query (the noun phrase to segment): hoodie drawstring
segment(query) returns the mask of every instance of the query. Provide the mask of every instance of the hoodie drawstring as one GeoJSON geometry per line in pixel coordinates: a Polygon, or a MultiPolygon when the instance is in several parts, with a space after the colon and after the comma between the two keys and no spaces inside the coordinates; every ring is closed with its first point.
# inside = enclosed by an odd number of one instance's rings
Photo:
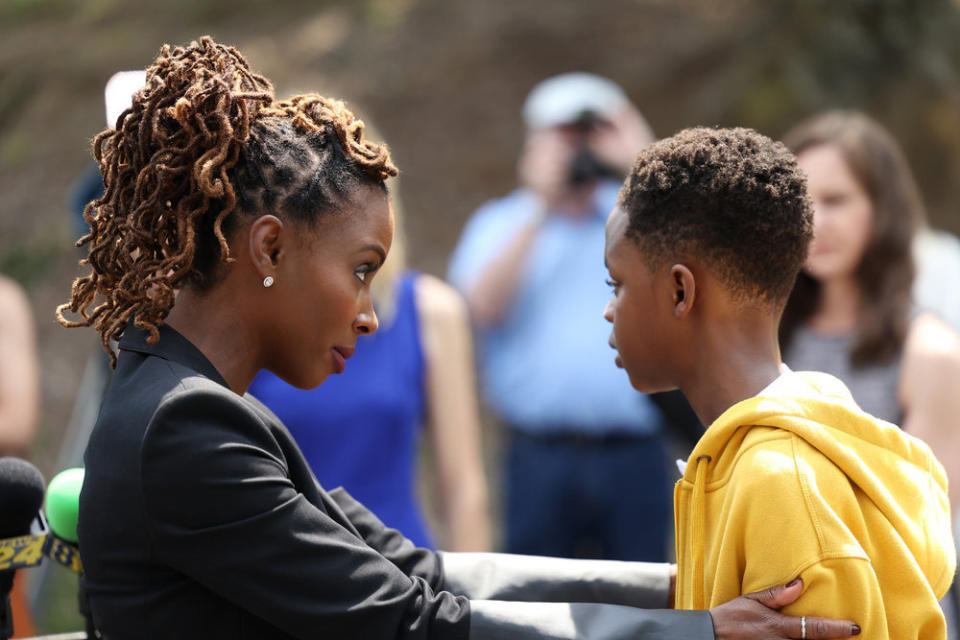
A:
{"type": "Polygon", "coordinates": [[[693,609],[700,610],[705,609],[705,577],[704,573],[705,523],[705,489],[707,477],[707,468],[712,459],[710,455],[699,455],[696,460],[696,471],[692,504],[692,541],[691,539],[693,562],[693,609]]]}

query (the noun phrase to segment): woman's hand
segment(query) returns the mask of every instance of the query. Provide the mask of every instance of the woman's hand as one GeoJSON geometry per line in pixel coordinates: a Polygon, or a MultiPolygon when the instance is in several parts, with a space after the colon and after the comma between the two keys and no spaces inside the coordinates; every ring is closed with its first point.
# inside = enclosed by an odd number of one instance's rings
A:
{"type": "Polygon", "coordinates": [[[802,581],[798,578],[787,585],[775,586],[760,592],[744,595],[709,610],[713,620],[716,640],[732,640],[760,638],[797,639],[803,638],[817,640],[851,637],[860,633],[860,627],[851,621],[835,620],[808,616],[804,618],[787,616],[779,613],[779,609],[795,601],[803,591],[802,581]]]}

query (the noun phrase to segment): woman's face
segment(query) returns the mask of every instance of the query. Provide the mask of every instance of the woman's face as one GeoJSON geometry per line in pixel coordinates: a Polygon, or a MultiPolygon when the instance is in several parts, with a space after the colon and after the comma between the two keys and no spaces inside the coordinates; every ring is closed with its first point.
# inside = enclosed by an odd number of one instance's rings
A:
{"type": "Polygon", "coordinates": [[[374,275],[382,264],[391,246],[394,230],[394,220],[386,194],[376,188],[362,187],[340,211],[327,214],[310,230],[287,226],[295,235],[293,242],[285,242],[283,260],[278,260],[270,315],[275,321],[268,330],[265,367],[289,383],[300,388],[314,388],[323,382],[329,374],[342,372],[355,348],[357,337],[377,331],[378,322],[372,306],[370,285],[374,275]]]}
{"type": "Polygon", "coordinates": [[[805,272],[820,281],[853,276],[859,265],[870,237],[873,218],[873,206],[869,196],[854,174],[838,147],[830,144],[823,144],[803,150],[798,156],[799,167],[807,174],[808,190],[814,205],[814,237],[805,266],[805,272]]]}

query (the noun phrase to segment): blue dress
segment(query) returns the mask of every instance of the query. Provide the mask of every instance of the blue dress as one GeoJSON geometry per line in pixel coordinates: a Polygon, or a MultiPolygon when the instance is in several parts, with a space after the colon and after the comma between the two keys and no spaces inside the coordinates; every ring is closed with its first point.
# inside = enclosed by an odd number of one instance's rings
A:
{"type": "Polygon", "coordinates": [[[298,390],[266,371],[261,371],[248,390],[276,413],[293,435],[322,486],[328,490],[341,485],[390,527],[397,529],[419,546],[433,547],[416,496],[416,473],[419,436],[425,413],[425,369],[414,290],[417,273],[408,271],[397,282],[394,318],[390,326],[382,326],[373,335],[360,338],[343,374],[329,376],[321,386],[313,390],[298,390]]]}

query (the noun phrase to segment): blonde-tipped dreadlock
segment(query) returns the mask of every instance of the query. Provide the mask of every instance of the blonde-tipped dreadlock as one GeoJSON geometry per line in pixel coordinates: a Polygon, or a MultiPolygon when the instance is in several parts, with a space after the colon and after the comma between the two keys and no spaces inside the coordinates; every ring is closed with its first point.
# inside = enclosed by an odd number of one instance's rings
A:
{"type": "Polygon", "coordinates": [[[132,106],[118,119],[119,129],[107,129],[94,138],[93,150],[106,186],[102,197],[89,203],[83,213],[91,231],[79,239],[78,246],[89,244],[90,274],[74,281],[71,301],[57,308],[58,321],[66,327],[95,326],[114,365],[117,361],[109,340],[119,340],[132,317],[136,326],[149,331],[151,343],[158,339],[158,328],[173,305],[174,291],[187,279],[198,288],[210,287],[220,264],[231,261],[226,233],[234,226],[232,212],[274,212],[304,223],[323,213],[337,210],[359,184],[378,185],[397,173],[386,147],[364,139],[363,125],[341,101],[310,94],[275,103],[271,82],[252,72],[240,52],[204,37],[186,47],[163,47],[153,66],[147,69],[146,86],[135,94],[132,106]],[[83,319],[70,321],[63,315],[67,309],[83,319]],[[91,310],[98,294],[103,300],[91,310]]]}

